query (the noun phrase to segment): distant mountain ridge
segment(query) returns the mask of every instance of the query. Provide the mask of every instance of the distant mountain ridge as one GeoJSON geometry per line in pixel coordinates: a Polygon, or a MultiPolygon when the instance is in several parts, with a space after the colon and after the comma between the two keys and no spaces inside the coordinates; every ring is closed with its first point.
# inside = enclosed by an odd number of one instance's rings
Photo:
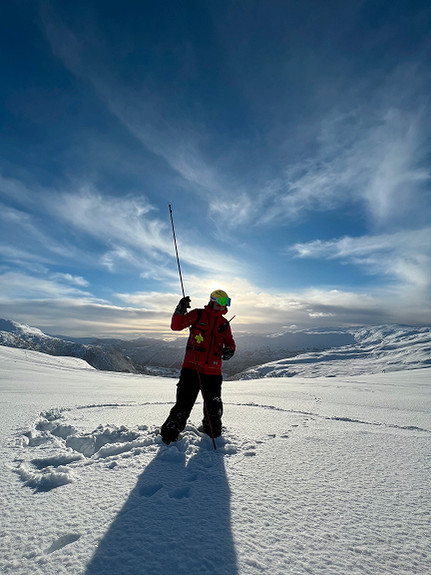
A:
{"type": "Polygon", "coordinates": [[[431,367],[431,329],[426,327],[414,327],[394,325],[385,325],[352,330],[354,342],[347,345],[297,354],[296,356],[282,359],[250,368],[236,375],[236,379],[250,379],[272,377],[292,377],[296,376],[313,377],[325,377],[348,376],[393,371],[398,371],[431,367]]]}
{"type": "MultiPolygon", "coordinates": [[[[236,335],[237,352],[232,359],[223,364],[226,379],[250,379],[267,377],[355,375],[390,370],[414,369],[420,367],[431,367],[431,333],[429,328],[391,325],[364,328],[299,330],[292,330],[285,333],[269,335],[236,335]]],[[[47,335],[39,329],[11,320],[0,319],[0,345],[33,350],[56,356],[69,356],[83,359],[96,369],[164,376],[177,376],[181,366],[187,337],[167,341],[144,337],[133,340],[110,339],[76,340],[47,335]]]]}
{"type": "MultiPolygon", "coordinates": [[[[78,339],[47,335],[39,329],[15,321],[0,319],[0,345],[29,349],[57,356],[61,355],[81,358],[97,369],[166,376],[177,376],[183,360],[187,334],[185,329],[183,336],[170,341],[146,337],[142,337],[134,340],[78,338],[78,339]]],[[[235,335],[237,351],[232,359],[224,363],[223,369],[226,379],[251,367],[268,362],[294,356],[303,351],[321,349],[343,345],[354,341],[352,334],[344,330],[314,330],[304,331],[299,330],[292,332],[268,335],[235,335]]]]}
{"type": "Polygon", "coordinates": [[[104,370],[136,373],[137,371],[132,362],[122,354],[115,350],[106,350],[102,346],[90,344],[82,344],[60,338],[47,335],[37,328],[32,327],[15,321],[10,320],[0,319],[0,345],[11,347],[34,350],[55,356],[67,356],[81,358],[97,369],[104,370]]]}

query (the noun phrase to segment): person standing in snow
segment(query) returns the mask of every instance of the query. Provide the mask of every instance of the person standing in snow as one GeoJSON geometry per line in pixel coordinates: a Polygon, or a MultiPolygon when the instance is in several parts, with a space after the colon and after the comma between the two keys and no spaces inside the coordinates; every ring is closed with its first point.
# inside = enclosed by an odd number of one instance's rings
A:
{"type": "Polygon", "coordinates": [[[233,355],[236,347],[231,331],[229,322],[223,317],[232,301],[223,290],[216,290],[211,293],[209,303],[202,309],[194,309],[189,312],[191,299],[187,296],[183,297],[178,304],[172,317],[171,330],[178,331],[191,328],[176,394],[176,401],[161,429],[162,440],[167,444],[177,439],[179,434],[184,428],[201,388],[204,396],[204,408],[203,431],[213,437],[221,436],[223,406],[221,397],[222,375],[222,360],[229,360],[233,355]],[[207,421],[206,409],[211,421],[207,421]]]}

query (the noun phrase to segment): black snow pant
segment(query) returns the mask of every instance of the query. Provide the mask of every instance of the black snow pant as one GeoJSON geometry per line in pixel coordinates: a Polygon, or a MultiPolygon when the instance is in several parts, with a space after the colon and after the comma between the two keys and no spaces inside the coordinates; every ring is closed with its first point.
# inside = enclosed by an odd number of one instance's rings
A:
{"type": "Polygon", "coordinates": [[[215,375],[199,374],[195,371],[187,368],[183,368],[177,386],[176,399],[176,403],[171,410],[167,419],[162,426],[161,433],[163,441],[168,444],[172,441],[176,440],[179,434],[185,427],[188,419],[199,393],[201,383],[205,399],[203,423],[203,431],[211,436],[211,430],[214,437],[221,436],[223,407],[221,397],[222,375],[215,375]],[[207,409],[210,420],[211,426],[208,424],[205,408],[205,404],[207,409]]]}

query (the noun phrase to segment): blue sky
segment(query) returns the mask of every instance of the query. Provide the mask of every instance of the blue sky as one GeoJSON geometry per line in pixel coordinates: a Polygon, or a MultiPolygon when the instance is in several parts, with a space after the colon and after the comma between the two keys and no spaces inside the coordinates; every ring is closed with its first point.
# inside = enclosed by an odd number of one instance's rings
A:
{"type": "Polygon", "coordinates": [[[431,178],[431,5],[424,1],[255,1],[86,1],[62,2],[12,0],[2,4],[0,44],[0,316],[28,323],[55,334],[112,336],[168,335],[169,318],[181,294],[170,227],[168,204],[172,204],[186,291],[196,306],[204,306],[211,290],[220,286],[232,296],[235,332],[275,333],[290,329],[399,323],[423,325],[431,324],[431,178]]]}

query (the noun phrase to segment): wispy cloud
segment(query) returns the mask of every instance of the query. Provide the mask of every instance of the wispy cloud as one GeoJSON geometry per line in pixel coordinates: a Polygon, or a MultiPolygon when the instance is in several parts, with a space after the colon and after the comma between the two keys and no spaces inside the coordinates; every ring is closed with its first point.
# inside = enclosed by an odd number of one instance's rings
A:
{"type": "Polygon", "coordinates": [[[265,223],[296,219],[311,211],[328,211],[356,204],[357,208],[364,216],[368,215],[373,225],[386,225],[411,217],[412,209],[418,213],[427,202],[423,195],[424,184],[430,181],[431,175],[424,162],[427,149],[424,145],[430,123],[422,110],[408,111],[393,109],[376,111],[356,109],[346,116],[327,117],[322,122],[318,154],[288,165],[283,176],[271,182],[263,192],[260,201],[261,222],[265,223]]]}
{"type": "MultiPolygon", "coordinates": [[[[166,279],[176,277],[173,272],[172,259],[174,254],[171,230],[167,223],[156,216],[155,208],[145,199],[138,200],[134,198],[102,196],[99,192],[87,188],[77,192],[58,195],[49,208],[51,212],[77,229],[101,242],[105,248],[100,262],[111,270],[118,264],[125,263],[136,268],[145,277],[158,277],[162,276],[166,279]]],[[[182,236],[181,253],[181,260],[204,273],[219,274],[227,274],[241,266],[230,255],[218,250],[216,245],[207,247],[201,232],[198,228],[195,240],[188,232],[182,236]]]]}
{"type": "Polygon", "coordinates": [[[106,303],[99,303],[73,298],[64,298],[47,301],[43,299],[35,299],[20,302],[18,307],[16,302],[1,302],[2,317],[22,322],[39,328],[52,335],[62,335],[72,337],[120,337],[128,339],[145,335],[150,336],[164,336],[169,333],[170,315],[169,311],[164,313],[138,309],[130,307],[116,306],[106,303]]]}
{"type": "MultiPolygon", "coordinates": [[[[23,266],[26,270],[31,266],[78,262],[88,268],[105,268],[114,274],[126,269],[145,278],[175,284],[177,276],[171,230],[166,217],[162,220],[156,207],[144,196],[137,197],[132,195],[114,196],[102,193],[91,183],[70,182],[62,189],[44,188],[40,186],[31,189],[24,184],[14,180],[4,180],[7,189],[20,188],[20,194],[16,208],[1,203],[0,218],[3,236],[8,238],[8,243],[0,244],[0,254],[13,265],[23,266]],[[32,201],[36,194],[38,199],[37,205],[32,201]]],[[[181,262],[204,275],[211,274],[228,275],[241,268],[241,264],[214,243],[208,246],[201,230],[192,231],[187,225],[181,232],[181,262]]]]}
{"type": "MultiPolygon", "coordinates": [[[[427,95],[430,78],[428,62],[419,60],[413,64],[401,62],[384,75],[374,78],[374,83],[366,76],[344,77],[343,92],[333,94],[330,105],[323,105],[325,90],[330,79],[324,77],[316,78],[316,87],[323,95],[314,95],[316,108],[323,110],[319,116],[313,115],[309,123],[302,117],[297,119],[294,134],[285,129],[284,142],[270,148],[272,152],[285,158],[284,165],[279,161],[263,183],[257,176],[259,172],[254,165],[249,166],[250,173],[256,175],[256,182],[251,182],[241,203],[244,210],[238,212],[238,221],[234,225],[256,223],[281,226],[287,222],[304,220],[312,212],[331,212],[339,209],[354,210],[370,227],[392,229],[414,217],[424,220],[423,211],[430,208],[429,187],[431,180],[428,157],[430,148],[431,104],[427,95]]],[[[262,164],[271,164],[273,159],[262,151],[262,164]]],[[[277,126],[278,139],[283,141],[283,126],[277,126]]],[[[228,205],[235,207],[237,198],[232,198],[228,205]]],[[[219,209],[214,201],[213,208],[215,212],[219,209]]]]}
{"type": "MultiPolygon", "coordinates": [[[[76,252],[72,245],[68,245],[60,238],[56,237],[56,232],[52,228],[55,221],[50,221],[50,226],[46,225],[47,212],[43,209],[44,197],[44,191],[39,188],[35,191],[39,198],[38,209],[32,207],[31,192],[24,184],[20,184],[21,194],[18,202],[24,204],[15,208],[0,202],[0,221],[2,225],[2,235],[5,243],[0,245],[0,252],[4,259],[14,263],[37,263],[43,264],[53,263],[61,259],[71,259],[76,252]]],[[[16,184],[16,180],[11,180],[12,184],[16,184]]]]}
{"type": "Polygon", "coordinates": [[[87,287],[90,285],[88,281],[84,278],[80,276],[74,276],[70,274],[66,273],[57,273],[52,275],[53,279],[57,279],[60,281],[83,288],[83,287],[87,287]]]}
{"type": "MultiPolygon", "coordinates": [[[[8,200],[13,200],[15,203],[23,205],[28,205],[32,199],[27,186],[16,178],[5,177],[0,173],[0,196],[8,200]]],[[[8,211],[2,210],[5,218],[14,219],[16,215],[11,207],[8,211]]]]}
{"type": "Polygon", "coordinates": [[[289,250],[298,257],[306,258],[340,260],[340,261],[361,266],[366,273],[381,276],[390,276],[399,280],[403,286],[415,287],[419,290],[423,290],[425,295],[431,286],[431,245],[429,241],[431,234],[431,228],[427,227],[419,230],[406,230],[390,234],[383,234],[355,238],[351,237],[345,237],[328,241],[315,240],[311,242],[296,244],[289,250]]]}
{"type": "Polygon", "coordinates": [[[91,18],[87,18],[85,29],[73,29],[67,26],[55,12],[55,8],[46,4],[42,12],[42,19],[46,35],[54,53],[73,74],[88,81],[106,107],[149,151],[163,159],[172,170],[181,176],[188,185],[192,187],[197,194],[222,191],[216,170],[204,157],[203,151],[208,143],[205,125],[202,119],[197,118],[176,103],[179,95],[165,94],[165,87],[152,74],[144,75],[145,80],[134,86],[132,82],[119,81],[118,76],[119,71],[112,59],[110,49],[96,22],[91,18]]]}
{"type": "Polygon", "coordinates": [[[155,208],[144,198],[139,199],[134,198],[102,196],[102,194],[87,185],[75,192],[68,192],[52,193],[52,203],[47,198],[47,210],[61,221],[65,222],[72,228],[100,243],[99,250],[103,253],[102,262],[110,267],[114,266],[115,261],[128,261],[134,264],[138,264],[140,252],[143,260],[156,258],[171,251],[167,235],[167,227],[165,223],[154,217],[148,216],[155,208]]]}
{"type": "Polygon", "coordinates": [[[103,301],[92,296],[89,291],[82,289],[88,287],[88,283],[83,277],[74,277],[68,274],[59,274],[47,273],[45,277],[39,277],[34,274],[29,274],[21,272],[10,271],[0,274],[1,291],[0,300],[4,305],[5,302],[22,300],[43,299],[52,300],[75,296],[94,303],[103,301]]]}
{"type": "Polygon", "coordinates": [[[174,293],[164,293],[152,291],[145,292],[128,293],[117,293],[116,296],[118,300],[129,306],[139,309],[149,311],[149,310],[157,312],[172,314],[179,300],[179,295],[174,293]]]}

